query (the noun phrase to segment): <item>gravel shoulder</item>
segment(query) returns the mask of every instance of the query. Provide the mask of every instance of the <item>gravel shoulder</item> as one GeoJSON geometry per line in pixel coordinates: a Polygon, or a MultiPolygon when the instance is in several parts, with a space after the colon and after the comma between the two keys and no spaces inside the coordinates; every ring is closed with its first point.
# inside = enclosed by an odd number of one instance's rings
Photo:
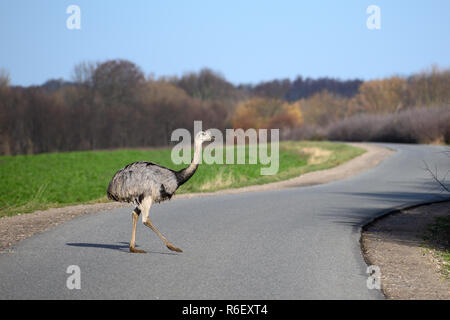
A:
{"type": "MultiPolygon", "coordinates": [[[[196,193],[176,195],[174,199],[199,197],[222,194],[235,194],[245,192],[250,192],[279,189],[322,184],[347,178],[360,173],[377,165],[394,152],[384,147],[361,143],[348,143],[351,145],[364,148],[367,152],[337,167],[330,169],[308,173],[291,179],[278,182],[233,189],[224,190],[208,193],[196,193]]],[[[54,208],[43,211],[0,218],[0,250],[7,248],[17,242],[30,237],[35,234],[42,232],[75,218],[81,216],[122,207],[128,207],[131,205],[124,203],[110,202],[108,203],[102,203],[70,206],[59,208],[54,208]]]]}
{"type": "Polygon", "coordinates": [[[450,279],[446,273],[445,263],[440,256],[443,249],[440,243],[431,243],[424,238],[432,224],[439,218],[450,217],[450,201],[446,201],[398,211],[375,220],[364,228],[361,239],[361,245],[364,257],[368,264],[379,266],[381,273],[381,288],[387,299],[431,299],[450,300],[450,279]]]}

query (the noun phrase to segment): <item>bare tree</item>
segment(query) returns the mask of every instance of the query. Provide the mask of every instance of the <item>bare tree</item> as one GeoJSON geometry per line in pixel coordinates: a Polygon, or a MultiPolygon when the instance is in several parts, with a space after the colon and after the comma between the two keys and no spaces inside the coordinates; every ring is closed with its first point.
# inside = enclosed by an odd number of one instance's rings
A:
{"type": "Polygon", "coordinates": [[[0,68],[0,88],[7,87],[9,86],[10,82],[10,75],[8,71],[6,69],[0,68]]]}
{"type": "Polygon", "coordinates": [[[237,98],[237,91],[233,85],[225,79],[222,75],[207,68],[206,68],[197,73],[192,72],[184,75],[179,79],[172,80],[175,85],[185,90],[187,94],[194,98],[198,98],[202,100],[233,100],[237,98]]]}
{"type": "Polygon", "coordinates": [[[96,68],[96,63],[84,61],[74,66],[72,74],[72,79],[76,84],[80,85],[84,85],[88,84],[92,85],[92,80],[94,72],[96,68]]]}
{"type": "Polygon", "coordinates": [[[131,62],[124,60],[111,60],[98,64],[92,75],[92,81],[94,90],[98,93],[105,99],[107,103],[113,104],[118,103],[130,103],[133,99],[137,90],[141,89],[145,82],[145,77],[141,69],[131,62]]]}

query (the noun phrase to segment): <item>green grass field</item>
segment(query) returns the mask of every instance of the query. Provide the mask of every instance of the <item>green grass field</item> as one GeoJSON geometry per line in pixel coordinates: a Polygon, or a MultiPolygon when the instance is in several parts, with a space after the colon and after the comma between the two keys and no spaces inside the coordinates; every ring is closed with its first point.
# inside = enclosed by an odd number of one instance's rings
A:
{"type": "MultiPolygon", "coordinates": [[[[0,216],[31,212],[37,210],[68,205],[106,201],[106,189],[109,181],[117,170],[132,162],[141,160],[150,161],[174,169],[181,169],[187,165],[174,165],[171,161],[171,149],[162,150],[132,150],[75,152],[53,153],[33,155],[0,156],[0,216]]],[[[363,149],[341,144],[326,142],[280,142],[279,169],[277,175],[267,176],[260,176],[260,168],[268,166],[259,164],[251,165],[234,165],[226,164],[200,165],[195,175],[177,191],[177,193],[206,192],[229,188],[234,188],[283,180],[309,172],[334,167],[363,153],[363,149]]]]}

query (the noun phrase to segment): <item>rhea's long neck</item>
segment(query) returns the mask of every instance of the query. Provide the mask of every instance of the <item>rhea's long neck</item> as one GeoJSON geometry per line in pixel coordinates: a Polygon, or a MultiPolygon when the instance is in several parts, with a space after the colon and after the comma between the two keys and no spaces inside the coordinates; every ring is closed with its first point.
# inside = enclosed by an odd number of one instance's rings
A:
{"type": "Polygon", "coordinates": [[[201,143],[195,143],[194,151],[194,155],[193,159],[191,163],[188,167],[177,172],[177,174],[178,186],[179,186],[185,183],[186,181],[190,179],[197,169],[198,168],[201,152],[201,143]]]}

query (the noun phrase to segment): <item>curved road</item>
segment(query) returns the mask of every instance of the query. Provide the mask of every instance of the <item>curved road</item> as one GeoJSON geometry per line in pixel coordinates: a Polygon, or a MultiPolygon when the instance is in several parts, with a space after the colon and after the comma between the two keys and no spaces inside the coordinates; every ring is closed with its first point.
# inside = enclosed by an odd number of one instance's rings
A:
{"type": "Polygon", "coordinates": [[[174,200],[163,204],[153,206],[149,217],[168,239],[185,251],[181,254],[171,253],[150,229],[139,223],[137,230],[137,247],[147,250],[148,254],[129,254],[128,250],[131,228],[131,209],[119,209],[81,217],[16,244],[7,252],[0,254],[0,298],[5,299],[84,299],[88,298],[179,299],[384,299],[379,290],[369,290],[366,285],[366,265],[361,255],[359,242],[361,226],[375,217],[392,209],[428,201],[444,199],[448,196],[441,192],[424,169],[423,161],[445,173],[450,169],[450,162],[442,147],[382,144],[398,151],[376,167],[351,178],[322,185],[281,190],[174,200]],[[79,265],[81,272],[81,289],[68,290],[66,286],[67,275],[66,270],[69,265],[79,265]]]}

